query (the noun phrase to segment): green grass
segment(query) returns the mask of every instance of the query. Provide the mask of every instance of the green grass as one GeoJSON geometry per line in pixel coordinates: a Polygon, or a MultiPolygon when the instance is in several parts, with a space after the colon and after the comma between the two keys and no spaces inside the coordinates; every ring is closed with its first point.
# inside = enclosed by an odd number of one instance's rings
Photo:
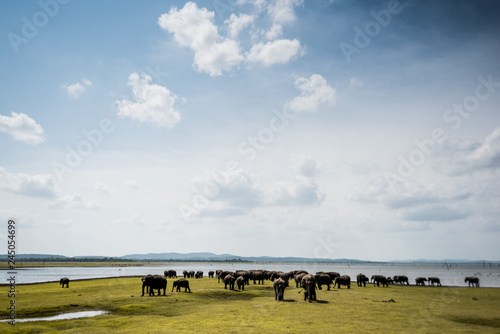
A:
{"type": "MultiPolygon", "coordinates": [[[[249,285],[244,292],[226,290],[214,279],[190,279],[192,293],[170,292],[173,280],[168,281],[167,296],[141,297],[141,282],[139,277],[70,281],[70,289],[63,288],[57,283],[48,283],[18,286],[16,296],[17,318],[50,316],[61,313],[89,310],[107,310],[110,314],[91,318],[71,320],[19,323],[14,327],[5,323],[0,323],[0,333],[39,333],[54,332],[77,333],[179,333],[188,332],[213,333],[217,332],[232,333],[272,332],[283,333],[323,333],[344,331],[350,333],[490,333],[500,333],[500,289],[486,288],[391,286],[387,288],[368,286],[364,288],[357,287],[317,291],[318,302],[303,302],[303,295],[293,286],[286,289],[284,302],[275,302],[271,282],[266,281],[264,285],[249,285]]],[[[0,317],[7,318],[8,314],[7,288],[3,287],[4,292],[0,296],[0,317]]]]}

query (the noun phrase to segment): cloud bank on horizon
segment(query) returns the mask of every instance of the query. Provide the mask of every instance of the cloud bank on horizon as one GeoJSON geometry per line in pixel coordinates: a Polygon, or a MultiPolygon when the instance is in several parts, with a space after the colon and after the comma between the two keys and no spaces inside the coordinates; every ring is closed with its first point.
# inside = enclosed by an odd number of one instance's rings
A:
{"type": "Polygon", "coordinates": [[[19,252],[117,256],[134,253],[195,252],[231,253],[243,256],[286,256],[386,260],[418,258],[499,260],[500,171],[500,69],[495,55],[499,54],[500,6],[494,1],[456,3],[452,1],[379,1],[355,4],[349,1],[253,0],[130,2],[117,7],[105,2],[96,17],[96,6],[80,0],[65,4],[53,0],[1,4],[0,27],[3,37],[0,58],[0,84],[5,95],[0,104],[0,220],[15,219],[19,227],[19,252]]]}

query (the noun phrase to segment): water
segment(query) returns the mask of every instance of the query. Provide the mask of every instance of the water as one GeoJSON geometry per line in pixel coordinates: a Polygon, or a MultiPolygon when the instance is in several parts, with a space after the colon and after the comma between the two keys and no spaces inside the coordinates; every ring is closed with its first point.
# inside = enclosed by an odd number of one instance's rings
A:
{"type": "MultiPolygon", "coordinates": [[[[443,286],[467,286],[463,279],[467,276],[477,276],[480,280],[480,287],[500,287],[500,264],[416,264],[384,263],[326,263],[321,264],[311,263],[211,263],[175,262],[148,266],[78,267],[49,267],[16,269],[16,285],[21,284],[58,281],[63,277],[69,277],[71,286],[71,280],[110,277],[135,276],[143,276],[149,274],[163,274],[164,270],[172,269],[177,271],[178,276],[182,275],[182,270],[202,270],[207,277],[209,270],[219,269],[232,271],[240,270],[263,269],[267,270],[288,271],[301,269],[313,273],[320,271],[334,271],[349,275],[354,281],[357,274],[361,272],[370,277],[375,274],[381,274],[386,276],[405,275],[409,277],[410,284],[414,284],[414,279],[419,276],[424,277],[436,276],[440,278],[443,286]]],[[[6,270],[0,270],[0,283],[7,284],[7,279],[12,275],[6,270]]]]}
{"type": "MultiPolygon", "coordinates": [[[[80,312],[65,313],[54,316],[48,317],[33,318],[15,319],[15,322],[22,322],[43,321],[48,321],[65,320],[82,318],[98,316],[99,315],[110,314],[106,311],[82,311],[80,312]]],[[[12,320],[10,318],[5,320],[0,320],[2,322],[7,322],[12,320]]]]}

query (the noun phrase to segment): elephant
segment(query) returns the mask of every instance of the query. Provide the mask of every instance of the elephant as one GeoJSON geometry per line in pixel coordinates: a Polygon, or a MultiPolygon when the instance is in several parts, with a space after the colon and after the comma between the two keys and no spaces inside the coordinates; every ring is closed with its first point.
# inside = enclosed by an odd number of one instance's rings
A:
{"type": "Polygon", "coordinates": [[[145,286],[148,291],[149,289],[149,294],[150,296],[154,296],[154,289],[158,290],[158,295],[161,295],[161,291],[163,288],[163,294],[164,296],[166,292],[167,282],[167,278],[163,276],[159,275],[148,275],[142,278],[142,296],[144,296],[144,288],[145,286]]]}
{"type": "Polygon", "coordinates": [[[366,286],[366,282],[370,281],[369,280],[368,277],[361,273],[360,272],[357,276],[357,283],[358,287],[361,287],[363,285],[365,288],[366,286]]]}
{"type": "Polygon", "coordinates": [[[240,276],[236,278],[236,282],[238,289],[239,290],[240,290],[244,291],[245,281],[244,277],[242,276],[240,276]]]}
{"type": "Polygon", "coordinates": [[[168,278],[177,278],[177,275],[175,270],[165,270],[164,272],[164,276],[168,278]]]}
{"type": "Polygon", "coordinates": [[[188,276],[189,274],[189,278],[194,278],[195,276],[195,272],[191,270],[190,272],[189,270],[188,276]]]}
{"type": "Polygon", "coordinates": [[[286,288],[287,286],[288,288],[288,279],[284,279],[280,277],[274,280],[273,285],[273,286],[275,293],[275,300],[282,301],[284,300],[284,292],[286,288]]]}
{"type": "Polygon", "coordinates": [[[244,283],[244,284],[249,285],[250,273],[248,271],[240,270],[236,270],[233,276],[237,279],[240,277],[243,277],[244,283]]]}
{"type": "Polygon", "coordinates": [[[340,273],[336,272],[328,272],[327,274],[329,275],[332,280],[332,282],[334,282],[336,278],[340,276],[340,273]]]}
{"type": "Polygon", "coordinates": [[[298,288],[300,283],[301,283],[302,278],[306,275],[305,273],[302,273],[295,275],[293,279],[294,279],[296,283],[296,287],[298,288]]]}
{"type": "Polygon", "coordinates": [[[464,282],[468,282],[468,286],[471,287],[471,285],[479,288],[479,278],[472,276],[470,277],[466,277],[464,281],[464,282]]]}
{"type": "Polygon", "coordinates": [[[214,271],[209,271],[208,274],[209,279],[210,278],[214,278],[214,271]]]}
{"type": "Polygon", "coordinates": [[[185,278],[189,278],[189,272],[186,270],[184,270],[183,273],[183,277],[185,278]]]}
{"type": "Polygon", "coordinates": [[[439,278],[437,277],[429,277],[428,279],[429,285],[430,285],[434,286],[435,282],[437,286],[441,286],[441,283],[439,278]]]}
{"type": "Polygon", "coordinates": [[[224,281],[225,287],[223,288],[227,289],[228,284],[229,285],[229,289],[232,290],[234,290],[235,280],[234,276],[233,276],[229,274],[224,277],[224,281]]]}
{"type": "Polygon", "coordinates": [[[301,286],[304,290],[304,301],[309,300],[310,303],[313,299],[315,302],[316,298],[316,281],[313,275],[309,274],[305,274],[307,275],[304,275],[301,281],[301,286]]]}
{"type": "Polygon", "coordinates": [[[69,288],[69,278],[65,277],[63,278],[61,278],[60,281],[60,286],[61,284],[63,289],[66,284],[66,288],[69,288]]]}
{"type": "Polygon", "coordinates": [[[221,280],[224,281],[224,278],[228,275],[232,275],[234,278],[234,273],[230,271],[222,271],[218,276],[218,282],[220,283],[221,280]]]}
{"type": "Polygon", "coordinates": [[[278,272],[272,272],[270,278],[271,281],[273,281],[277,279],[277,278],[281,278],[285,280],[285,279],[288,280],[289,278],[289,273],[285,273],[285,272],[280,271],[278,272]]]}
{"type": "Polygon", "coordinates": [[[258,282],[258,284],[264,284],[265,275],[268,273],[262,270],[253,270],[251,271],[250,272],[250,278],[251,280],[252,278],[255,285],[257,280],[258,282]]]}
{"type": "Polygon", "coordinates": [[[347,275],[341,275],[343,276],[336,277],[334,287],[337,286],[338,286],[339,290],[341,287],[341,285],[343,285],[347,286],[348,289],[350,289],[351,281],[350,277],[347,275]]]}
{"type": "Polygon", "coordinates": [[[175,287],[176,288],[176,292],[180,292],[181,287],[183,287],[185,288],[185,292],[191,292],[189,285],[189,281],[186,279],[182,278],[173,282],[172,293],[175,287]]]}
{"type": "Polygon", "coordinates": [[[322,285],[327,285],[327,290],[330,291],[330,285],[333,284],[333,283],[329,275],[327,274],[318,274],[314,276],[316,280],[316,284],[317,284],[319,290],[322,290],[322,285]]]}
{"type": "Polygon", "coordinates": [[[381,275],[372,275],[371,279],[375,287],[375,283],[379,287],[382,282],[382,286],[388,287],[388,284],[387,279],[385,276],[381,275]]]}
{"type": "Polygon", "coordinates": [[[407,276],[403,275],[398,275],[393,277],[394,282],[398,284],[405,284],[409,285],[409,280],[407,276]]]}
{"type": "Polygon", "coordinates": [[[203,271],[197,271],[194,277],[197,278],[203,278],[203,271]]]}
{"type": "Polygon", "coordinates": [[[389,277],[387,277],[387,284],[394,284],[395,282],[393,278],[389,277]]]}
{"type": "MultiPolygon", "coordinates": [[[[219,278],[219,275],[224,271],[222,270],[216,270],[215,272],[215,276],[219,278]]],[[[220,284],[220,281],[219,282],[220,284]]]]}
{"type": "Polygon", "coordinates": [[[418,277],[415,279],[416,285],[420,285],[425,286],[425,281],[426,281],[428,280],[424,277],[418,277]]]}

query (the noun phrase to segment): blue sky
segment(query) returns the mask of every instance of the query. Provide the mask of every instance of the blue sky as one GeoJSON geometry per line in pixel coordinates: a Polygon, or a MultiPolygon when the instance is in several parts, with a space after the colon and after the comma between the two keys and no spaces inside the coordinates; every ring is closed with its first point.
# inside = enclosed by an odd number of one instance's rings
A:
{"type": "MultiPolygon", "coordinates": [[[[376,260],[411,259],[475,259],[498,260],[500,231],[499,214],[500,121],[499,6],[495,1],[377,1],[225,0],[191,2],[177,1],[3,1],[0,5],[0,182],[0,220],[15,219],[18,225],[18,252],[117,256],[134,253],[203,251],[250,256],[296,256],[376,260]]],[[[6,248],[7,235],[0,233],[6,248]]]]}

